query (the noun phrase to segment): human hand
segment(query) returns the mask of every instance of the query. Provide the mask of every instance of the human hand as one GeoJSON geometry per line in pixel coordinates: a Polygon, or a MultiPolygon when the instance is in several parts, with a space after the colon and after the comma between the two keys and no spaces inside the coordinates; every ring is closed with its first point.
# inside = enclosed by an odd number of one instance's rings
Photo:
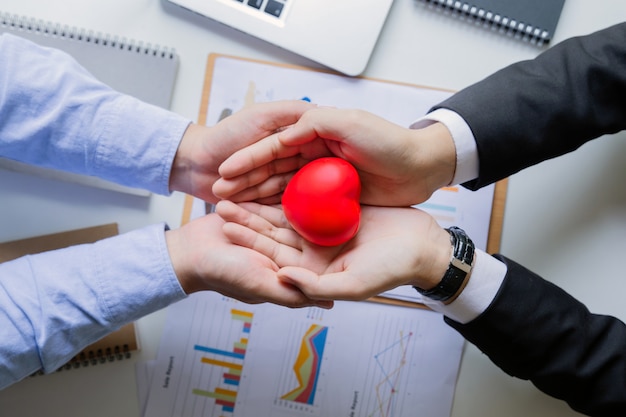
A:
{"type": "Polygon", "coordinates": [[[224,233],[230,241],[268,256],[280,267],[276,275],[285,283],[295,286],[313,300],[362,300],[399,286],[408,284],[427,289],[433,288],[442,278],[448,266],[452,252],[449,235],[428,213],[412,208],[391,208],[368,206],[362,208],[361,227],[356,236],[345,244],[333,247],[321,247],[308,242],[291,229],[280,208],[252,203],[236,204],[225,200],[217,204],[216,211],[226,222],[223,227],[224,233]]]}
{"type": "Polygon", "coordinates": [[[214,204],[219,199],[212,193],[212,186],[219,177],[218,168],[223,161],[236,151],[262,139],[296,122],[303,113],[316,106],[301,100],[291,100],[257,104],[245,108],[222,120],[214,126],[206,127],[192,123],[184,134],[174,159],[170,177],[170,191],[181,191],[194,196],[214,204]]]}
{"type": "Polygon", "coordinates": [[[402,127],[365,111],[319,107],[308,111],[291,127],[257,142],[234,153],[218,168],[222,178],[216,181],[213,190],[216,196],[234,201],[255,201],[271,204],[279,202],[281,193],[289,180],[299,168],[314,159],[327,156],[335,156],[345,159],[354,165],[359,173],[362,185],[361,202],[365,204],[384,206],[410,206],[427,200],[435,190],[449,184],[453,177],[456,164],[455,147],[449,132],[442,124],[436,123],[425,128],[414,130],[402,127]]]}
{"type": "Polygon", "coordinates": [[[296,287],[277,278],[276,273],[279,268],[275,262],[266,256],[248,248],[232,244],[222,232],[224,221],[216,214],[210,214],[192,221],[178,229],[166,231],[166,240],[169,253],[174,269],[184,291],[189,294],[197,291],[210,290],[249,303],[270,302],[290,307],[301,307],[313,305],[325,308],[333,307],[330,301],[315,301],[307,297],[296,287]]]}

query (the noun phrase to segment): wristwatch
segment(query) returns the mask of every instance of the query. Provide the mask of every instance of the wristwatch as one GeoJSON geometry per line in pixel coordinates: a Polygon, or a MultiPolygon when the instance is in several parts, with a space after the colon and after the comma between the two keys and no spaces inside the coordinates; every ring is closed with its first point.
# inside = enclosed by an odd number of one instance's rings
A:
{"type": "Polygon", "coordinates": [[[470,272],[473,265],[475,248],[474,243],[463,230],[457,227],[452,227],[445,229],[450,235],[450,238],[453,249],[453,254],[451,258],[449,266],[442,279],[435,287],[427,290],[414,286],[417,291],[423,295],[433,300],[444,302],[453,297],[463,285],[467,276],[470,272]]]}

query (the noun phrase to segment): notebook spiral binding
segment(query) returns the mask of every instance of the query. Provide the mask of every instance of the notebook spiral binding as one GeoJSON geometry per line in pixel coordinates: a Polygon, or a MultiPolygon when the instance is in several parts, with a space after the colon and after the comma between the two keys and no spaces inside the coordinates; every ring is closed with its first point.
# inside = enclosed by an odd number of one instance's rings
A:
{"type": "MultiPolygon", "coordinates": [[[[67,371],[69,370],[91,366],[94,366],[107,363],[131,358],[131,352],[128,345],[121,346],[116,346],[104,349],[84,351],[74,357],[64,365],[57,369],[55,372],[67,371]]],[[[30,376],[32,377],[40,375],[44,375],[44,373],[41,369],[30,376]]]]}
{"type": "Polygon", "coordinates": [[[551,38],[551,34],[547,31],[541,28],[533,27],[532,25],[517,21],[508,17],[474,6],[470,3],[464,1],[454,0],[420,0],[423,2],[441,11],[446,11],[451,13],[456,16],[468,19],[489,28],[494,29],[537,45],[538,46],[543,46],[549,42],[551,38]]]}
{"type": "Polygon", "coordinates": [[[91,31],[80,28],[48,22],[18,15],[13,15],[0,11],[0,27],[11,29],[15,31],[20,31],[32,32],[47,36],[57,37],[100,45],[104,47],[116,48],[130,52],[141,53],[148,55],[159,56],[163,58],[175,59],[175,50],[173,49],[136,41],[91,31]]]}

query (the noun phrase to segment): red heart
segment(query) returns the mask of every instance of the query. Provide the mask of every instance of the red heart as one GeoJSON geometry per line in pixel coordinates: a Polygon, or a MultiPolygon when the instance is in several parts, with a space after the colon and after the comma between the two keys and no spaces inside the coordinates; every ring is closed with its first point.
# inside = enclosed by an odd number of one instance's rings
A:
{"type": "Polygon", "coordinates": [[[351,239],[358,231],[360,219],[360,200],[361,185],[357,171],[351,164],[340,158],[328,157],[314,160],[301,168],[289,182],[284,192],[282,199],[283,210],[287,219],[296,232],[312,243],[324,246],[333,246],[341,244],[351,239]]]}

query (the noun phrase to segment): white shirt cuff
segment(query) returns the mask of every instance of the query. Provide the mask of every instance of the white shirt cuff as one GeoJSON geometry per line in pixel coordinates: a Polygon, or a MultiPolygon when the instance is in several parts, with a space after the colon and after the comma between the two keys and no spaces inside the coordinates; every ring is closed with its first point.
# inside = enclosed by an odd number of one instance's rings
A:
{"type": "Polygon", "coordinates": [[[470,278],[460,295],[450,304],[446,304],[423,297],[423,303],[433,310],[441,313],[453,320],[463,324],[465,324],[476,318],[486,310],[492,302],[500,288],[504,279],[507,269],[505,264],[483,251],[476,249],[476,256],[474,265],[471,272],[470,278]]]}
{"type": "MultiPolygon", "coordinates": [[[[443,314],[451,319],[460,323],[465,324],[475,319],[487,309],[494,299],[502,284],[507,270],[506,265],[483,251],[476,249],[476,257],[469,281],[459,296],[450,304],[434,301],[424,297],[422,302],[432,309],[443,314]]],[[[453,139],[456,150],[456,170],[451,184],[460,184],[477,178],[479,173],[479,162],[476,142],[470,127],[460,115],[448,109],[440,108],[411,123],[410,128],[415,129],[423,128],[436,122],[442,123],[449,131],[453,139]]]]}
{"type": "Polygon", "coordinates": [[[441,108],[434,111],[419,119],[410,125],[410,128],[415,129],[423,128],[436,122],[442,123],[450,132],[454,142],[456,150],[456,168],[453,180],[450,185],[459,184],[476,179],[479,173],[479,164],[477,146],[472,131],[463,118],[455,112],[448,109],[441,108]]]}

